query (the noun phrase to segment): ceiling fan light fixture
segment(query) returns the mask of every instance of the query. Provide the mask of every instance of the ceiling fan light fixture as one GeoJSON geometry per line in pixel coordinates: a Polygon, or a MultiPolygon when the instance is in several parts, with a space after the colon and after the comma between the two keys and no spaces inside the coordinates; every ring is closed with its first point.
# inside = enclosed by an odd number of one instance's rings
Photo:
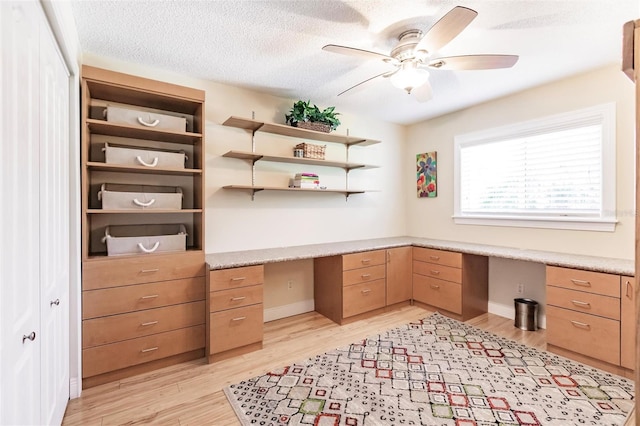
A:
{"type": "Polygon", "coordinates": [[[400,70],[391,76],[390,80],[393,86],[405,90],[409,95],[414,88],[421,86],[427,82],[429,77],[428,71],[419,68],[415,62],[411,61],[406,61],[402,63],[400,70]]]}

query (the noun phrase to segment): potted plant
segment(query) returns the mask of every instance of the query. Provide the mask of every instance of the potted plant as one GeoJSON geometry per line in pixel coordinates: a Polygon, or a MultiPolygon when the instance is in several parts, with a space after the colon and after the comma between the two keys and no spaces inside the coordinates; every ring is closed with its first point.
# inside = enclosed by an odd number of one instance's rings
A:
{"type": "Polygon", "coordinates": [[[303,102],[300,100],[294,103],[289,113],[285,115],[286,121],[291,126],[320,131],[329,132],[336,129],[340,122],[335,111],[335,107],[331,107],[321,110],[315,104],[311,106],[310,101],[303,102]]]}

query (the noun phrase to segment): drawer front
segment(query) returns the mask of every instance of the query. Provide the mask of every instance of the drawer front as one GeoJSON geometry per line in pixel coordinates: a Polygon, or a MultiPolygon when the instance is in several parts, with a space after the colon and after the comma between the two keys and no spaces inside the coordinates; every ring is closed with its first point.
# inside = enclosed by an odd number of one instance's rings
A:
{"type": "Polygon", "coordinates": [[[204,324],[206,319],[205,301],[195,302],[159,308],[83,321],[82,325],[83,335],[83,349],[87,348],[174,330],[204,324]]]}
{"type": "Polygon", "coordinates": [[[210,314],[210,354],[218,353],[250,344],[262,341],[263,335],[263,304],[259,304],[210,314]]]}
{"type": "Polygon", "coordinates": [[[567,309],[605,317],[616,320],[620,320],[620,299],[613,297],[599,295],[597,294],[567,289],[559,287],[547,286],[547,304],[567,309]]]}
{"type": "Polygon", "coordinates": [[[554,286],[604,295],[620,298],[620,277],[617,275],[559,267],[546,266],[546,282],[547,286],[554,286]]]}
{"type": "Polygon", "coordinates": [[[426,248],[414,247],[413,250],[413,259],[419,261],[460,268],[462,267],[462,254],[460,253],[440,250],[426,248]]]}
{"type": "Polygon", "coordinates": [[[234,289],[211,292],[210,297],[209,312],[215,312],[257,304],[263,302],[263,285],[254,285],[256,286],[245,287],[234,289]]]}
{"type": "Polygon", "coordinates": [[[376,250],[367,252],[355,253],[342,256],[343,266],[343,270],[348,270],[365,267],[377,265],[381,265],[385,264],[386,258],[385,250],[376,250]]]}
{"type": "Polygon", "coordinates": [[[381,308],[385,306],[385,279],[353,285],[343,288],[343,318],[347,318],[356,315],[376,309],[381,308]]]}
{"type": "Polygon", "coordinates": [[[87,291],[82,291],[83,305],[83,319],[87,319],[154,308],[202,300],[206,298],[204,277],[136,285],[106,289],[87,291]]]}
{"type": "Polygon", "coordinates": [[[216,270],[209,272],[210,286],[210,291],[226,290],[234,288],[238,288],[260,284],[264,283],[264,269],[263,265],[256,265],[254,266],[216,270]]]}
{"type": "Polygon", "coordinates": [[[413,283],[413,296],[415,300],[436,307],[443,309],[447,311],[461,315],[462,313],[462,295],[461,284],[446,281],[422,275],[414,274],[413,283]]]}
{"type": "Polygon", "coordinates": [[[413,273],[440,279],[443,280],[458,283],[462,283],[462,269],[457,268],[418,261],[414,260],[413,263],[413,273]]]}
{"type": "Polygon", "coordinates": [[[199,349],[205,347],[205,325],[186,328],[125,341],[86,349],[82,351],[83,361],[82,366],[84,378],[90,377],[128,367],[199,349]]]}
{"type": "Polygon", "coordinates": [[[616,365],[620,363],[620,322],[609,319],[547,305],[546,311],[547,331],[547,343],[554,345],[616,365]]]}
{"type": "Polygon", "coordinates": [[[176,253],[169,255],[145,255],[116,259],[112,258],[87,262],[83,263],[83,290],[90,290],[144,283],[204,276],[206,271],[203,252],[187,252],[185,253],[176,253]]]}
{"type": "Polygon", "coordinates": [[[385,279],[386,273],[386,264],[350,270],[343,272],[343,284],[344,286],[367,282],[383,279],[385,279]]]}

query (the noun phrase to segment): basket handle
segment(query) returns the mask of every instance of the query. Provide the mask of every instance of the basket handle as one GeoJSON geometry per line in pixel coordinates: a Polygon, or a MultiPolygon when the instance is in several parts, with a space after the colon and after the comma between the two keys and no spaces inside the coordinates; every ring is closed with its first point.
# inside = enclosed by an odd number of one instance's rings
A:
{"type": "Polygon", "coordinates": [[[152,163],[147,163],[140,157],[142,156],[137,156],[136,158],[138,162],[142,165],[146,167],[156,167],[158,163],[158,157],[155,157],[152,163]]]}
{"type": "Polygon", "coordinates": [[[155,252],[158,248],[161,242],[157,241],[152,248],[148,249],[145,248],[142,243],[138,243],[137,246],[145,253],[151,253],[155,252]]]}
{"type": "Polygon", "coordinates": [[[147,122],[141,117],[137,117],[138,122],[142,125],[148,127],[153,127],[157,126],[160,122],[160,120],[158,119],[156,119],[152,122],[147,122]]]}
{"type": "Polygon", "coordinates": [[[145,202],[140,201],[136,198],[134,198],[133,201],[134,204],[141,207],[149,207],[154,204],[156,200],[154,199],[149,200],[151,201],[145,202]]]}

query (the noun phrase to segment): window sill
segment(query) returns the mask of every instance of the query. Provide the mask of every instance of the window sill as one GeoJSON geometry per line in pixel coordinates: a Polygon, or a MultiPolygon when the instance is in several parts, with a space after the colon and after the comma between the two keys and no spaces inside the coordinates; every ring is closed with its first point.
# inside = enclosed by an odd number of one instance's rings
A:
{"type": "Polygon", "coordinates": [[[489,217],[481,216],[453,215],[454,224],[467,225],[476,225],[493,226],[512,227],[535,228],[572,230],[594,231],[605,232],[614,232],[618,221],[614,218],[609,219],[579,218],[552,218],[522,217],[489,217]]]}

